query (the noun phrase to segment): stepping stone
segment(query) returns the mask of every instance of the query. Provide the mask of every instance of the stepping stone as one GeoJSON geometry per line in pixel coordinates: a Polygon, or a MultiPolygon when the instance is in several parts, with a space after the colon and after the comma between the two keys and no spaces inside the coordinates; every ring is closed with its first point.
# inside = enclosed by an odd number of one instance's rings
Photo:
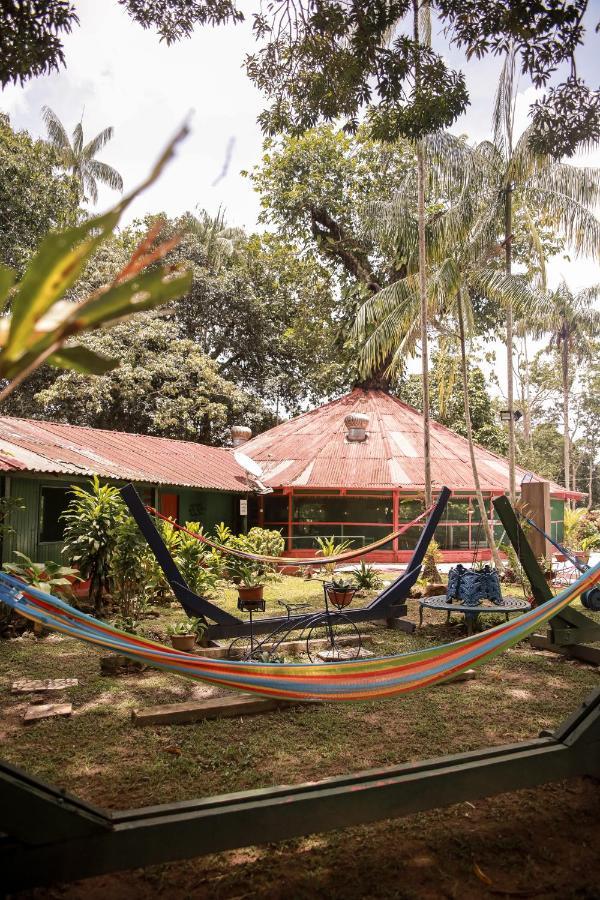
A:
{"type": "Polygon", "coordinates": [[[468,681],[476,678],[476,669],[467,669],[460,673],[447,679],[446,681],[439,683],[442,684],[450,684],[456,682],[468,681]]]}
{"type": "Polygon", "coordinates": [[[374,656],[372,652],[363,648],[361,648],[358,655],[353,648],[345,649],[335,650],[331,649],[320,651],[317,655],[318,658],[324,662],[330,662],[335,661],[369,657],[374,656]]]}
{"type": "Polygon", "coordinates": [[[40,720],[53,717],[64,717],[72,715],[72,704],[67,703],[61,704],[43,704],[30,706],[27,710],[24,717],[24,723],[27,724],[40,720]]]}
{"type": "Polygon", "coordinates": [[[11,689],[12,693],[53,692],[66,690],[79,684],[78,679],[74,678],[69,678],[65,679],[56,679],[34,680],[21,679],[12,683],[11,689]]]}

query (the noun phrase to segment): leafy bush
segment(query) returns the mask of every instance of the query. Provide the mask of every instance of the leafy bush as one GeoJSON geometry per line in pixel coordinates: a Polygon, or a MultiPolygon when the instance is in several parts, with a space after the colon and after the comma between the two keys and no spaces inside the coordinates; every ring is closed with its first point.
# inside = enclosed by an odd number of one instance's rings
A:
{"type": "Polygon", "coordinates": [[[82,578],[90,578],[90,598],[93,602],[96,613],[102,613],[102,594],[109,589],[109,581],[117,537],[117,529],[124,515],[124,507],[117,488],[100,484],[98,477],[94,476],[87,487],[73,486],[71,493],[73,498],[62,516],[65,522],[65,530],[64,534],[65,550],[72,564],[77,567],[82,578]]]}
{"type": "Polygon", "coordinates": [[[65,566],[53,561],[49,561],[37,563],[32,561],[26,554],[14,550],[14,555],[20,558],[21,562],[8,562],[3,564],[4,570],[15,577],[22,579],[25,583],[37,589],[70,602],[73,598],[72,582],[79,579],[77,570],[69,566],[65,566]]]}
{"type": "Polygon", "coordinates": [[[589,552],[600,549],[600,510],[585,510],[579,521],[576,536],[578,542],[581,550],[589,552]]]}
{"type": "Polygon", "coordinates": [[[573,550],[578,550],[582,549],[580,545],[583,536],[582,531],[587,514],[587,509],[582,507],[573,509],[565,504],[564,513],[564,542],[567,548],[573,550]]]}
{"type": "Polygon", "coordinates": [[[124,515],[116,525],[114,550],[110,564],[110,572],[113,595],[118,605],[120,623],[117,627],[127,631],[136,631],[138,622],[145,610],[148,602],[146,573],[143,563],[149,549],[133,517],[124,515]]]}
{"type": "Polygon", "coordinates": [[[250,529],[247,535],[241,537],[247,549],[254,553],[267,556],[279,557],[283,554],[285,546],[284,539],[279,531],[266,529],[256,526],[250,529]]]}
{"type": "Polygon", "coordinates": [[[438,543],[433,539],[429,545],[425,554],[423,564],[422,579],[429,583],[433,583],[437,584],[441,583],[441,576],[437,567],[443,560],[443,555],[438,543]]]}
{"type": "MultiPolygon", "coordinates": [[[[209,597],[215,590],[223,572],[223,566],[220,555],[214,551],[210,551],[199,541],[184,532],[179,532],[179,540],[176,551],[175,560],[183,576],[190,587],[196,593],[209,597]]],[[[185,522],[186,530],[202,535],[202,526],[196,522],[185,522]]]]}
{"type": "Polygon", "coordinates": [[[376,570],[374,566],[365,564],[364,560],[361,560],[359,567],[351,571],[352,581],[359,590],[375,590],[381,587],[383,582],[379,574],[376,570]]]}
{"type": "MultiPolygon", "coordinates": [[[[234,535],[226,525],[221,523],[215,528],[214,539],[222,545],[245,552],[268,556],[281,556],[285,546],[285,541],[279,531],[272,530],[255,527],[251,528],[247,534],[234,535]]],[[[275,572],[275,564],[264,563],[223,554],[222,558],[229,578],[237,583],[241,583],[248,587],[263,584],[267,581],[276,577],[275,572]]]]}

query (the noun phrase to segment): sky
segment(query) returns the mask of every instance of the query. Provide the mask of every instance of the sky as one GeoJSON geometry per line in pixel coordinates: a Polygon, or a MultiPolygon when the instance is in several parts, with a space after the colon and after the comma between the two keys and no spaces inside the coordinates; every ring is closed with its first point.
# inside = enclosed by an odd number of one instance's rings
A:
{"type": "MultiPolygon", "coordinates": [[[[14,128],[24,128],[36,136],[45,136],[40,107],[50,105],[70,132],[83,115],[84,134],[88,140],[107,125],[114,125],[115,136],[99,157],[121,171],[127,191],[140,181],[177,127],[191,114],[192,133],[160,180],[131,206],[127,219],[162,210],[171,216],[199,207],[213,214],[222,206],[231,225],[243,225],[249,230],[256,229],[260,203],[249,179],[241,175],[241,170],[250,170],[260,161],[262,138],[256,119],[264,104],[263,98],[247,77],[243,68],[244,54],[253,50],[254,40],[248,23],[217,28],[198,28],[192,37],[168,47],[155,34],[132,22],[116,0],[77,0],[81,26],[64,38],[66,67],[59,72],[29,80],[24,87],[10,86],[0,92],[0,109],[9,113],[14,128]],[[225,176],[220,178],[229,147],[232,156],[225,176]]],[[[478,141],[490,136],[491,109],[501,63],[497,57],[466,63],[461,51],[449,50],[439,27],[434,30],[434,46],[446,55],[450,64],[464,70],[471,99],[469,109],[451,129],[478,141]]],[[[600,0],[591,0],[588,12],[588,39],[578,56],[578,68],[592,85],[600,82],[599,40],[592,27],[600,16],[600,0]]],[[[550,283],[555,285],[563,274],[575,290],[598,280],[597,266],[589,260],[556,259],[550,262],[550,283]]],[[[536,90],[523,79],[516,109],[518,132],[526,126],[528,105],[537,97],[536,90]]],[[[573,160],[581,164],[600,166],[600,149],[573,160]]],[[[107,207],[117,195],[101,188],[98,210],[107,207]]]]}

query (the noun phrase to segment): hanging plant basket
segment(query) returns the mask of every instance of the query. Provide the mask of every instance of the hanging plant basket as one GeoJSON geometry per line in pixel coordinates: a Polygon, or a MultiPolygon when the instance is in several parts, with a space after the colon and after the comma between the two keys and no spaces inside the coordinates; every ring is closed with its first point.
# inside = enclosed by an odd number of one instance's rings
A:
{"type": "Polygon", "coordinates": [[[338,609],[342,609],[350,605],[358,589],[356,587],[350,586],[346,588],[338,588],[330,583],[325,586],[329,602],[338,609]]]}

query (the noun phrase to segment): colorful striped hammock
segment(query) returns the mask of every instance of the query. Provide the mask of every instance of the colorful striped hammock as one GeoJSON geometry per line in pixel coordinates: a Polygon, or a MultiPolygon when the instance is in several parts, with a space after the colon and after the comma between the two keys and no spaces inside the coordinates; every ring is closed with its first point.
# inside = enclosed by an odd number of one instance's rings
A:
{"type": "Polygon", "coordinates": [[[318,700],[339,701],[370,700],[395,696],[442,681],[489,660],[535,631],[568,605],[574,599],[600,581],[600,563],[553,598],[519,617],[488,630],[449,644],[387,657],[349,660],[322,664],[290,664],[245,662],[205,658],[178,651],[124,632],[84,614],[52,596],[28,586],[8,575],[0,572],[0,600],[23,616],[48,628],[157,667],[212,684],[287,700],[313,701],[318,700]]]}
{"type": "Polygon", "coordinates": [[[366,546],[348,551],[335,555],[310,558],[295,557],[291,558],[262,555],[229,547],[214,541],[202,534],[194,532],[179,524],[150,506],[145,507],[150,514],[166,522],[176,529],[221,553],[256,562],[274,565],[309,566],[338,564],[367,554],[393,541],[419,522],[433,510],[435,503],[413,520],[405,524],[395,531],[366,546]]]}

